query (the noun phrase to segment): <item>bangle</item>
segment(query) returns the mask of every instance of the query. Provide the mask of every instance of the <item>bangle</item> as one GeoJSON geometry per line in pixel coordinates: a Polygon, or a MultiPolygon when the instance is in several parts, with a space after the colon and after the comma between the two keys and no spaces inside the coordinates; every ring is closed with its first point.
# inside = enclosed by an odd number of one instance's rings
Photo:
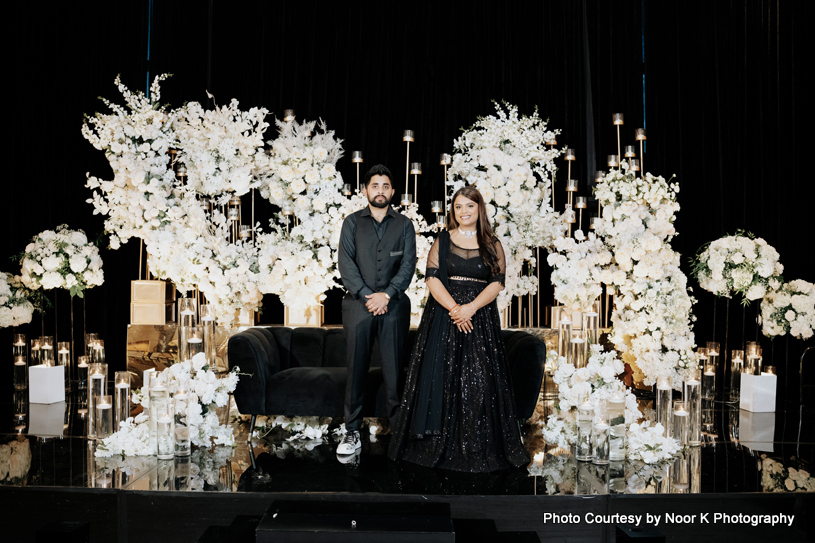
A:
{"type": "Polygon", "coordinates": [[[455,308],[460,307],[457,303],[449,309],[449,312],[452,312],[455,308]]]}

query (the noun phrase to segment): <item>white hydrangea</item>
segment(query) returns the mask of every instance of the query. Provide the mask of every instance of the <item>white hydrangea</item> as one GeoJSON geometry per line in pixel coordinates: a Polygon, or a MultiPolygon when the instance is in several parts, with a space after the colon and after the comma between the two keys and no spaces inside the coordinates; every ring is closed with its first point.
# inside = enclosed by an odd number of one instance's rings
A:
{"type": "Polygon", "coordinates": [[[815,329],[815,285],[802,280],[794,280],[782,285],[779,290],[769,292],[762,300],[760,305],[762,322],[762,333],[768,337],[782,336],[788,333],[794,337],[805,340],[811,338],[815,329]]]}

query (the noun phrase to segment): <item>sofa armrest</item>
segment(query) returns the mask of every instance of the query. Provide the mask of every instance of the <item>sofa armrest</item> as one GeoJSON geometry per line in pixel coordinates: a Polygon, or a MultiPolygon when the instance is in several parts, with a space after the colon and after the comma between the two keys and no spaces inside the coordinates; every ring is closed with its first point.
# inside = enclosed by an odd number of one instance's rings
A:
{"type": "Polygon", "coordinates": [[[542,340],[526,332],[520,331],[502,330],[501,335],[505,347],[516,407],[516,416],[520,419],[529,419],[534,412],[539,396],[544,374],[544,366],[546,354],[546,346],[542,340]]]}
{"type": "Polygon", "coordinates": [[[280,356],[277,344],[272,334],[266,330],[256,329],[249,329],[232,336],[228,343],[228,358],[230,367],[239,366],[242,374],[237,384],[234,395],[238,409],[243,414],[265,414],[267,384],[271,377],[280,370],[280,356]]]}

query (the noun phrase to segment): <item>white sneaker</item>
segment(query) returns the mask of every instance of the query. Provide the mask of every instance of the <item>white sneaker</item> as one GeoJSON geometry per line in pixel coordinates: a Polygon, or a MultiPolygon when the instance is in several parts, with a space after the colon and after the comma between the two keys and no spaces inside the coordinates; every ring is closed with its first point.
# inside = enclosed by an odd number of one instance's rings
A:
{"type": "Polygon", "coordinates": [[[361,448],[361,443],[359,431],[353,431],[347,433],[338,446],[336,451],[338,455],[348,455],[353,453],[357,450],[361,448]]]}

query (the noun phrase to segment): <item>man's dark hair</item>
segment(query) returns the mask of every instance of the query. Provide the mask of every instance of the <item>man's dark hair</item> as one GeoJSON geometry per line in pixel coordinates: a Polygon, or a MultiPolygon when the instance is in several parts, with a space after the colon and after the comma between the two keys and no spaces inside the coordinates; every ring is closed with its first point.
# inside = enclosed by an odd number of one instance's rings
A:
{"type": "Polygon", "coordinates": [[[385,165],[377,164],[370,168],[367,172],[364,177],[364,186],[366,189],[369,184],[372,177],[376,175],[387,176],[393,187],[393,179],[392,175],[390,171],[385,165]]]}

